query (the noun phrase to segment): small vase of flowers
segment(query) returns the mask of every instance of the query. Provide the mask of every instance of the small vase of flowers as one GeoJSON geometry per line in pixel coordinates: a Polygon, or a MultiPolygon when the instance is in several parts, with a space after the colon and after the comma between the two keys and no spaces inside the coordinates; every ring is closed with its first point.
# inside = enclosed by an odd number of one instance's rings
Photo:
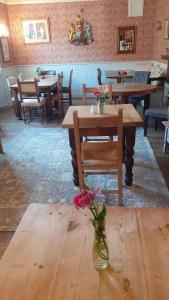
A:
{"type": "Polygon", "coordinates": [[[126,86],[126,77],[128,73],[127,71],[119,71],[118,74],[119,78],[120,77],[123,88],[124,87],[126,86]]]}
{"type": "Polygon", "coordinates": [[[101,113],[100,114],[104,113],[104,106],[107,99],[109,99],[109,86],[108,85],[101,87],[99,90],[94,93],[95,98],[96,96],[97,108],[97,113],[101,113]]]}
{"type": "Polygon", "coordinates": [[[94,228],[93,252],[93,262],[96,269],[101,270],[105,270],[108,268],[109,264],[109,254],[107,240],[105,231],[105,227],[106,221],[105,223],[106,215],[106,206],[104,205],[105,197],[101,192],[100,188],[98,188],[95,192],[91,190],[87,189],[83,190],[79,193],[73,198],[73,203],[77,209],[84,208],[88,207],[93,215],[92,224],[94,228]]]}

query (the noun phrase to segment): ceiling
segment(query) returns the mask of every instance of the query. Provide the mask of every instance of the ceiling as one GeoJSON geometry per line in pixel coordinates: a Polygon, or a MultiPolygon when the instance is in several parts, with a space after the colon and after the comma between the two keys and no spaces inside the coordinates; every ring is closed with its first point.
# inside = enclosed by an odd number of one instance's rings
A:
{"type": "Polygon", "coordinates": [[[9,5],[12,4],[26,4],[41,3],[63,3],[66,2],[64,3],[68,2],[66,3],[70,2],[68,3],[73,2],[71,3],[76,2],[82,2],[87,1],[85,2],[89,1],[87,2],[92,1],[102,1],[100,0],[0,0],[1,3],[4,3],[9,5]]]}

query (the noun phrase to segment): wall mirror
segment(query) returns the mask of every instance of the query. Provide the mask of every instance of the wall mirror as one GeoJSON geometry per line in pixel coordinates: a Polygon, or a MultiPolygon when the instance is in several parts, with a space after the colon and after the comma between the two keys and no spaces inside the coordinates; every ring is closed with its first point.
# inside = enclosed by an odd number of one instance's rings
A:
{"type": "Polygon", "coordinates": [[[118,54],[122,54],[135,53],[136,51],[136,26],[127,26],[125,27],[118,27],[118,45],[117,52],[118,54]]]}

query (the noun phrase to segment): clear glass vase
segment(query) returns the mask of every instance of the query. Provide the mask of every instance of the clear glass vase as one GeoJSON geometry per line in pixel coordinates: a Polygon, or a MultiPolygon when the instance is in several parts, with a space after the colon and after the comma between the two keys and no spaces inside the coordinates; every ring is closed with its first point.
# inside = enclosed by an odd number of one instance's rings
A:
{"type": "Polygon", "coordinates": [[[98,220],[94,219],[93,221],[94,231],[93,251],[93,262],[96,269],[101,270],[105,270],[108,268],[109,264],[109,254],[107,240],[105,230],[105,220],[98,220]]]}
{"type": "Polygon", "coordinates": [[[104,107],[105,103],[103,102],[98,102],[97,105],[97,113],[101,114],[104,113],[104,107]]]}

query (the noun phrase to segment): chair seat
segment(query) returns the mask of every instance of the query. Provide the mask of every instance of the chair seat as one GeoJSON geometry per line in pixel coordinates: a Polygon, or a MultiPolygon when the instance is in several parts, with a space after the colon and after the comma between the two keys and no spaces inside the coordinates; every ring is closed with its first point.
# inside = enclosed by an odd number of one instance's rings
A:
{"type": "Polygon", "coordinates": [[[44,105],[45,103],[45,99],[44,97],[40,97],[39,99],[40,101],[39,103],[37,98],[29,98],[23,99],[22,103],[21,101],[21,106],[24,107],[40,107],[44,105]]]}
{"type": "Polygon", "coordinates": [[[167,117],[167,108],[149,108],[151,109],[147,109],[145,112],[145,116],[150,117],[159,118],[164,119],[162,118],[166,119],[167,117]]]}

